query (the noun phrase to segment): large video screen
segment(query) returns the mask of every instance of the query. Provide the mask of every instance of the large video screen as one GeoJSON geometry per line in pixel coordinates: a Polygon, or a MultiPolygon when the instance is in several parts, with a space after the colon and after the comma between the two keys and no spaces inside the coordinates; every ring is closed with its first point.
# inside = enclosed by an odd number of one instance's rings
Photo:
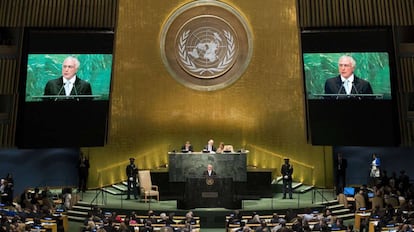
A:
{"type": "Polygon", "coordinates": [[[113,48],[114,34],[113,30],[88,30],[46,29],[28,28],[25,32],[23,43],[23,49],[21,65],[20,89],[16,142],[16,146],[20,148],[80,147],[104,146],[107,138],[113,61],[113,48]]]}
{"type": "Polygon", "coordinates": [[[314,145],[361,146],[397,146],[400,142],[398,122],[398,113],[395,94],[396,80],[395,54],[392,30],[388,28],[329,28],[327,29],[302,29],[301,34],[302,60],[303,66],[303,79],[306,102],[307,122],[307,133],[309,142],[314,145]]]}
{"type": "Polygon", "coordinates": [[[307,95],[307,99],[329,99],[333,98],[337,99],[341,98],[360,97],[364,97],[375,99],[392,99],[391,90],[389,55],[387,52],[343,52],[341,53],[304,53],[303,56],[304,72],[307,95]],[[355,78],[353,85],[351,84],[352,91],[347,95],[344,85],[341,81],[336,84],[340,87],[336,87],[332,91],[329,86],[329,81],[337,79],[339,81],[340,79],[340,71],[338,65],[340,57],[349,56],[355,61],[354,76],[370,84],[372,92],[366,93],[359,87],[355,78]],[[370,94],[366,96],[363,94],[370,94]]]}
{"type": "MultiPolygon", "coordinates": [[[[54,100],[57,98],[50,95],[65,95],[62,73],[64,71],[63,64],[66,58],[73,57],[77,59],[80,65],[75,74],[78,79],[90,84],[91,90],[88,94],[94,96],[87,99],[98,100],[109,100],[112,64],[112,54],[28,54],[26,88],[26,93],[25,100],[28,102],[35,101],[39,101],[51,98],[54,100]],[[48,91],[47,86],[56,81],[56,89],[54,91],[48,91]]],[[[86,94],[81,92],[82,88],[75,85],[72,96],[82,95],[86,94]]]]}

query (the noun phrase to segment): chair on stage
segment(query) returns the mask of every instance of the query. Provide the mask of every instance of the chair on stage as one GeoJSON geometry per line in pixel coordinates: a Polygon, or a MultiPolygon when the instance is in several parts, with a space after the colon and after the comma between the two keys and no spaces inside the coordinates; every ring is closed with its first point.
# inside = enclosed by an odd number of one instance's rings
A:
{"type": "Polygon", "coordinates": [[[158,186],[156,185],[152,185],[151,177],[150,172],[149,170],[141,170],[143,171],[139,171],[139,182],[140,186],[141,196],[144,196],[144,201],[147,202],[148,197],[156,196],[157,197],[157,201],[159,201],[159,195],[158,186]]]}

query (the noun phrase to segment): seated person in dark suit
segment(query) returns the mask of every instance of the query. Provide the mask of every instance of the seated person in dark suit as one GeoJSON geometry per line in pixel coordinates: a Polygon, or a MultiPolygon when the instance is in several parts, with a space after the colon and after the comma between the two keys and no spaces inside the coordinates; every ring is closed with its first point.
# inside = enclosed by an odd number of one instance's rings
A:
{"type": "Polygon", "coordinates": [[[58,78],[50,80],[47,83],[44,90],[44,96],[51,95],[75,96],[80,95],[92,95],[92,91],[90,83],[84,80],[82,80],[77,76],[77,72],[80,65],[79,61],[76,57],[68,56],[64,61],[62,65],[62,76],[58,78]]]}
{"type": "Polygon", "coordinates": [[[181,151],[184,152],[193,152],[193,147],[191,143],[189,142],[191,141],[186,141],[186,143],[181,147],[181,151]]]}
{"type": "Polygon", "coordinates": [[[208,164],[207,168],[208,169],[203,172],[203,176],[215,176],[217,175],[215,171],[213,170],[213,166],[210,164],[208,164]]]}
{"type": "MultiPolygon", "coordinates": [[[[373,91],[369,82],[358,77],[354,75],[354,71],[356,64],[355,60],[349,55],[344,55],[339,58],[338,65],[339,75],[335,77],[330,78],[325,81],[325,94],[345,94],[350,96],[353,94],[373,94],[373,91]]],[[[328,96],[325,98],[339,99],[339,96],[328,96]]],[[[358,96],[359,98],[362,96],[358,96]]],[[[340,97],[344,98],[343,96],[340,97]]]]}
{"type": "Polygon", "coordinates": [[[212,139],[210,139],[207,144],[203,149],[203,152],[207,152],[214,153],[216,152],[216,148],[214,146],[214,140],[212,139]]]}

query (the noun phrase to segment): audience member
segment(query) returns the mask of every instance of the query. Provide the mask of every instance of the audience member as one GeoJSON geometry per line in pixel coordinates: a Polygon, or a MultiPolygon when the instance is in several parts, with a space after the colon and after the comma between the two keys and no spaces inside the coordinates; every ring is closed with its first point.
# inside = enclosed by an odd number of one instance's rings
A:
{"type": "Polygon", "coordinates": [[[346,185],[346,175],[347,163],[347,159],[343,158],[343,157],[342,153],[338,153],[337,156],[336,162],[335,168],[336,166],[336,188],[337,194],[342,193],[344,188],[346,185]]]}
{"type": "Polygon", "coordinates": [[[22,208],[26,208],[26,207],[30,208],[31,206],[31,194],[29,188],[26,188],[22,194],[20,196],[20,202],[19,202],[22,208]]]}
{"type": "Polygon", "coordinates": [[[379,190],[375,190],[374,197],[370,200],[372,201],[371,208],[371,209],[375,209],[377,206],[379,209],[383,209],[384,207],[384,200],[383,196],[382,191],[378,189],[379,190]]]}
{"type": "Polygon", "coordinates": [[[89,174],[90,163],[89,162],[89,158],[88,158],[81,152],[80,151],[80,155],[77,168],[78,168],[78,190],[76,191],[81,192],[79,191],[85,192],[87,188],[87,182],[89,174]]]}
{"type": "Polygon", "coordinates": [[[269,232],[270,230],[265,220],[261,220],[260,225],[261,226],[256,227],[255,232],[269,232]]]}
{"type": "Polygon", "coordinates": [[[63,188],[62,194],[63,194],[62,196],[64,204],[65,209],[68,210],[72,208],[72,188],[65,188],[64,190],[63,188]]]}
{"type": "Polygon", "coordinates": [[[355,210],[358,211],[362,208],[366,208],[366,203],[365,198],[363,194],[364,194],[364,190],[361,188],[360,188],[357,194],[354,196],[355,200],[355,210]]]}

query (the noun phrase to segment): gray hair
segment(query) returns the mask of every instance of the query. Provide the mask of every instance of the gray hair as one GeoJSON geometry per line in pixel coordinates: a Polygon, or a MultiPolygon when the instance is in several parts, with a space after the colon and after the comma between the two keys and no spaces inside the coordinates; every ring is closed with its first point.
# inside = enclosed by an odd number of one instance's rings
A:
{"type": "Polygon", "coordinates": [[[80,62],[76,57],[72,56],[67,56],[69,57],[65,58],[64,62],[68,60],[71,61],[73,61],[75,64],[75,68],[78,69],[80,65],[80,62]]]}
{"type": "Polygon", "coordinates": [[[343,59],[347,59],[350,60],[352,66],[354,69],[356,65],[356,61],[349,55],[342,55],[338,60],[338,64],[339,62],[339,61],[343,59]]]}

